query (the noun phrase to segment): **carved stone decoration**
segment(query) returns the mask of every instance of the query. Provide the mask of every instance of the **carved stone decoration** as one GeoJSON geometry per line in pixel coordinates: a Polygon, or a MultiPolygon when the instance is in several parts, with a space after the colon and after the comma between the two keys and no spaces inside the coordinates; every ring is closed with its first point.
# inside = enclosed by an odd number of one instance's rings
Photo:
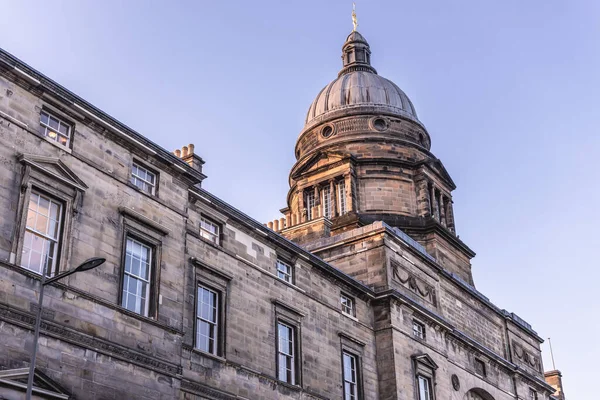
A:
{"type": "Polygon", "coordinates": [[[460,381],[457,375],[455,374],[454,373],[451,377],[451,380],[452,386],[455,391],[459,391],[460,389],[460,381]]]}
{"type": "Polygon", "coordinates": [[[391,263],[393,275],[393,279],[400,283],[405,287],[417,294],[424,299],[436,305],[436,296],[434,288],[405,269],[397,260],[391,259],[391,263]]]}
{"type": "Polygon", "coordinates": [[[541,364],[539,358],[525,350],[523,346],[514,340],[512,340],[512,346],[514,355],[521,361],[526,365],[536,370],[537,371],[541,372],[541,364]]]}

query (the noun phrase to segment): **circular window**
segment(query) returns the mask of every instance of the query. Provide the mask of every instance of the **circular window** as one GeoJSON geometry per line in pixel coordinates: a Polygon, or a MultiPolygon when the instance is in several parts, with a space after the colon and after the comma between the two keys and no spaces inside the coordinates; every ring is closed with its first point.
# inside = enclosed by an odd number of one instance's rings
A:
{"type": "Polygon", "coordinates": [[[376,118],[372,120],[372,125],[374,129],[380,131],[384,131],[388,128],[388,124],[386,120],[382,118],[376,118]]]}
{"type": "Polygon", "coordinates": [[[333,133],[334,131],[332,126],[330,125],[326,125],[326,126],[322,128],[321,134],[324,138],[328,138],[333,135],[333,133]]]}

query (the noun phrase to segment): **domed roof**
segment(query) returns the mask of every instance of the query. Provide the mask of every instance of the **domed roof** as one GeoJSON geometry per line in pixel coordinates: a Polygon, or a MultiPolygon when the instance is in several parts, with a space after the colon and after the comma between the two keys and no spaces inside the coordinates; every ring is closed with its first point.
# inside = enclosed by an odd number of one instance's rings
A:
{"type": "Polygon", "coordinates": [[[343,110],[353,114],[362,112],[389,114],[396,115],[419,122],[413,105],[407,95],[393,82],[378,75],[376,71],[370,64],[370,49],[366,40],[360,33],[353,31],[348,37],[343,47],[342,59],[344,65],[337,78],[330,83],[321,90],[311,105],[306,118],[305,126],[309,126],[327,119],[338,111],[343,110]]]}

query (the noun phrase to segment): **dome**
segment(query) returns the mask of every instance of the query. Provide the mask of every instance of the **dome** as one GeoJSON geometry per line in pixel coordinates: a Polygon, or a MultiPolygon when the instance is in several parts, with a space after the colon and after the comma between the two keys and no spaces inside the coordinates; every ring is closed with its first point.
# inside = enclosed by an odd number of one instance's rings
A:
{"type": "Polygon", "coordinates": [[[345,115],[364,112],[396,115],[419,123],[415,109],[407,95],[393,82],[378,75],[376,71],[370,64],[370,49],[366,40],[360,33],[353,31],[347,38],[343,48],[343,67],[337,78],[330,83],[321,90],[309,108],[305,123],[305,127],[324,121],[339,114],[342,109],[345,115]]]}

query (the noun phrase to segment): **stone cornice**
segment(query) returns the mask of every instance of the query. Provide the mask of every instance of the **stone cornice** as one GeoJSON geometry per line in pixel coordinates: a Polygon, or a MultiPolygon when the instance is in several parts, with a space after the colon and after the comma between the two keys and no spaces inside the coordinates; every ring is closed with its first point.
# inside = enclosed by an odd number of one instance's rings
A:
{"type": "Polygon", "coordinates": [[[31,67],[4,50],[0,48],[0,65],[8,72],[13,74],[18,79],[12,79],[17,83],[24,82],[30,87],[21,84],[25,89],[41,91],[67,107],[72,108],[74,113],[82,113],[94,123],[98,123],[117,137],[140,149],[142,152],[157,156],[169,165],[173,165],[180,173],[182,172],[195,182],[200,182],[207,177],[173,154],[106,113],[31,67]]]}

